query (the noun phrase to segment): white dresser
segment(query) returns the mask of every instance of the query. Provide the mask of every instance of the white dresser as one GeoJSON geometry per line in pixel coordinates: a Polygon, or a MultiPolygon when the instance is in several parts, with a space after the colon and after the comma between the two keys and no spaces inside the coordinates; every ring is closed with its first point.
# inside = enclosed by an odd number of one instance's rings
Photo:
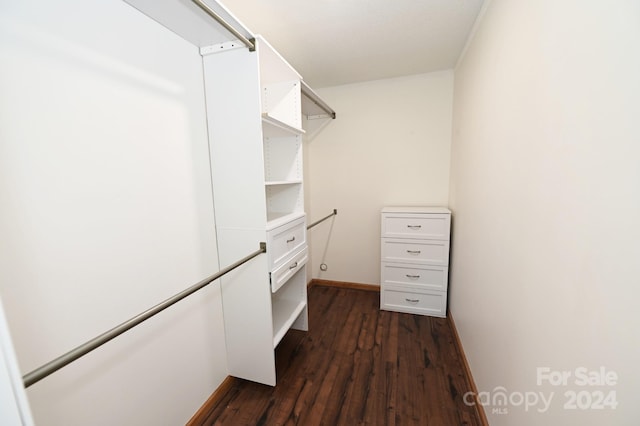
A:
{"type": "Polygon", "coordinates": [[[449,209],[442,207],[384,207],[381,212],[381,309],[441,317],[446,317],[451,214],[449,209]]]}

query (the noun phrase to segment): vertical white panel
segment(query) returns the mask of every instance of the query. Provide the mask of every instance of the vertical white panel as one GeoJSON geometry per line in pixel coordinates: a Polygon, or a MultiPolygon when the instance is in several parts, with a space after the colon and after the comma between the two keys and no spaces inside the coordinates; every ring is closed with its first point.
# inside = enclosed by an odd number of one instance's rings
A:
{"type": "MultiPolygon", "coordinates": [[[[257,53],[244,48],[204,56],[205,81],[215,207],[218,230],[218,243],[221,265],[225,267],[259,248],[259,242],[266,242],[266,217],[262,136],[260,106],[260,86],[257,53]]],[[[262,255],[222,279],[226,339],[229,373],[234,376],[272,385],[276,384],[275,359],[272,342],[273,334],[268,268],[266,255],[262,255]]]]}
{"type": "MultiPolygon", "coordinates": [[[[211,141],[210,151],[212,167],[212,177],[215,188],[215,199],[217,223],[219,228],[239,228],[262,229],[266,220],[264,189],[262,185],[264,173],[259,91],[260,87],[257,52],[250,52],[246,49],[237,49],[204,57],[208,122],[211,141]]],[[[220,250],[221,254],[225,256],[225,250],[220,250]]]]}

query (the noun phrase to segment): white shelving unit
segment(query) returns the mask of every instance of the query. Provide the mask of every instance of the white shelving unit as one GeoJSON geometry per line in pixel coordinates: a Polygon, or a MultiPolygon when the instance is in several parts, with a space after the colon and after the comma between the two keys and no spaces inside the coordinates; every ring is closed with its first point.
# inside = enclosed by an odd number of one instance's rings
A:
{"type": "Polygon", "coordinates": [[[307,330],[306,264],[306,249],[303,180],[300,76],[275,51],[264,39],[256,37],[256,53],[245,48],[233,49],[204,56],[205,86],[208,100],[218,98],[226,100],[207,107],[214,198],[221,266],[236,261],[239,247],[250,253],[257,241],[267,241],[267,262],[247,265],[243,273],[222,278],[229,369],[232,375],[271,385],[276,383],[274,348],[290,328],[307,330]],[[227,309],[232,309],[235,313],[227,316],[227,309]],[[277,286],[272,285],[278,275],[277,286]]]}
{"type": "Polygon", "coordinates": [[[302,77],[260,36],[253,36],[225,7],[213,0],[206,0],[207,6],[232,25],[242,37],[255,41],[255,51],[251,51],[191,1],[179,0],[156,1],[146,0],[124,0],[144,13],[200,48],[203,62],[211,167],[219,259],[222,268],[257,250],[258,242],[267,242],[267,255],[258,257],[225,276],[221,280],[229,375],[275,386],[276,378],[274,349],[290,328],[308,330],[306,282],[307,249],[303,183],[303,108],[315,111],[323,101],[302,81],[302,77]]]}

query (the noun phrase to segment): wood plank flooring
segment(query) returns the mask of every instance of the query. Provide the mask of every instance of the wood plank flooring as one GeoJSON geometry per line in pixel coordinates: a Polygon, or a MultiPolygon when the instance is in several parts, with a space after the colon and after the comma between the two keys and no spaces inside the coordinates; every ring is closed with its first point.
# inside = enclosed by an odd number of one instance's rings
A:
{"type": "Polygon", "coordinates": [[[202,426],[217,425],[426,425],[440,426],[482,425],[475,407],[465,406],[462,397],[471,388],[465,377],[460,355],[457,350],[448,320],[379,310],[379,293],[374,292],[315,285],[309,289],[309,332],[290,330],[276,350],[278,385],[273,387],[237,379],[227,393],[203,417],[202,426]]]}

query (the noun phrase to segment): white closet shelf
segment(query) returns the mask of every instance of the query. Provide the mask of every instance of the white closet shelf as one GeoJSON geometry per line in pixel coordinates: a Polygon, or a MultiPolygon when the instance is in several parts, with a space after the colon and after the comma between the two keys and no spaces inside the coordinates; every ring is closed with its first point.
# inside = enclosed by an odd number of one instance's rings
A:
{"type": "Polygon", "coordinates": [[[265,184],[267,186],[279,186],[290,185],[301,184],[303,180],[299,179],[295,179],[297,180],[291,180],[271,181],[266,181],[265,184]]]}
{"type": "MultiPolygon", "coordinates": [[[[126,0],[124,1],[152,19],[156,21],[192,44],[201,48],[228,42],[236,41],[236,37],[216,22],[195,4],[191,1],[177,0],[154,1],[150,0],[126,0]]],[[[213,10],[244,37],[250,39],[255,37],[225,6],[217,2],[207,2],[208,6],[213,10]]]]}
{"type": "Polygon", "coordinates": [[[284,137],[288,136],[301,135],[305,133],[304,129],[297,128],[286,123],[272,116],[267,113],[262,113],[263,131],[263,136],[268,137],[284,137]]]}
{"type": "Polygon", "coordinates": [[[277,227],[285,224],[304,216],[306,214],[303,212],[267,212],[267,223],[266,230],[271,230],[277,227]]]}
{"type": "Polygon", "coordinates": [[[286,333],[306,306],[306,300],[296,301],[285,299],[279,299],[276,297],[273,298],[273,328],[274,332],[273,343],[274,348],[278,345],[286,333]]]}

